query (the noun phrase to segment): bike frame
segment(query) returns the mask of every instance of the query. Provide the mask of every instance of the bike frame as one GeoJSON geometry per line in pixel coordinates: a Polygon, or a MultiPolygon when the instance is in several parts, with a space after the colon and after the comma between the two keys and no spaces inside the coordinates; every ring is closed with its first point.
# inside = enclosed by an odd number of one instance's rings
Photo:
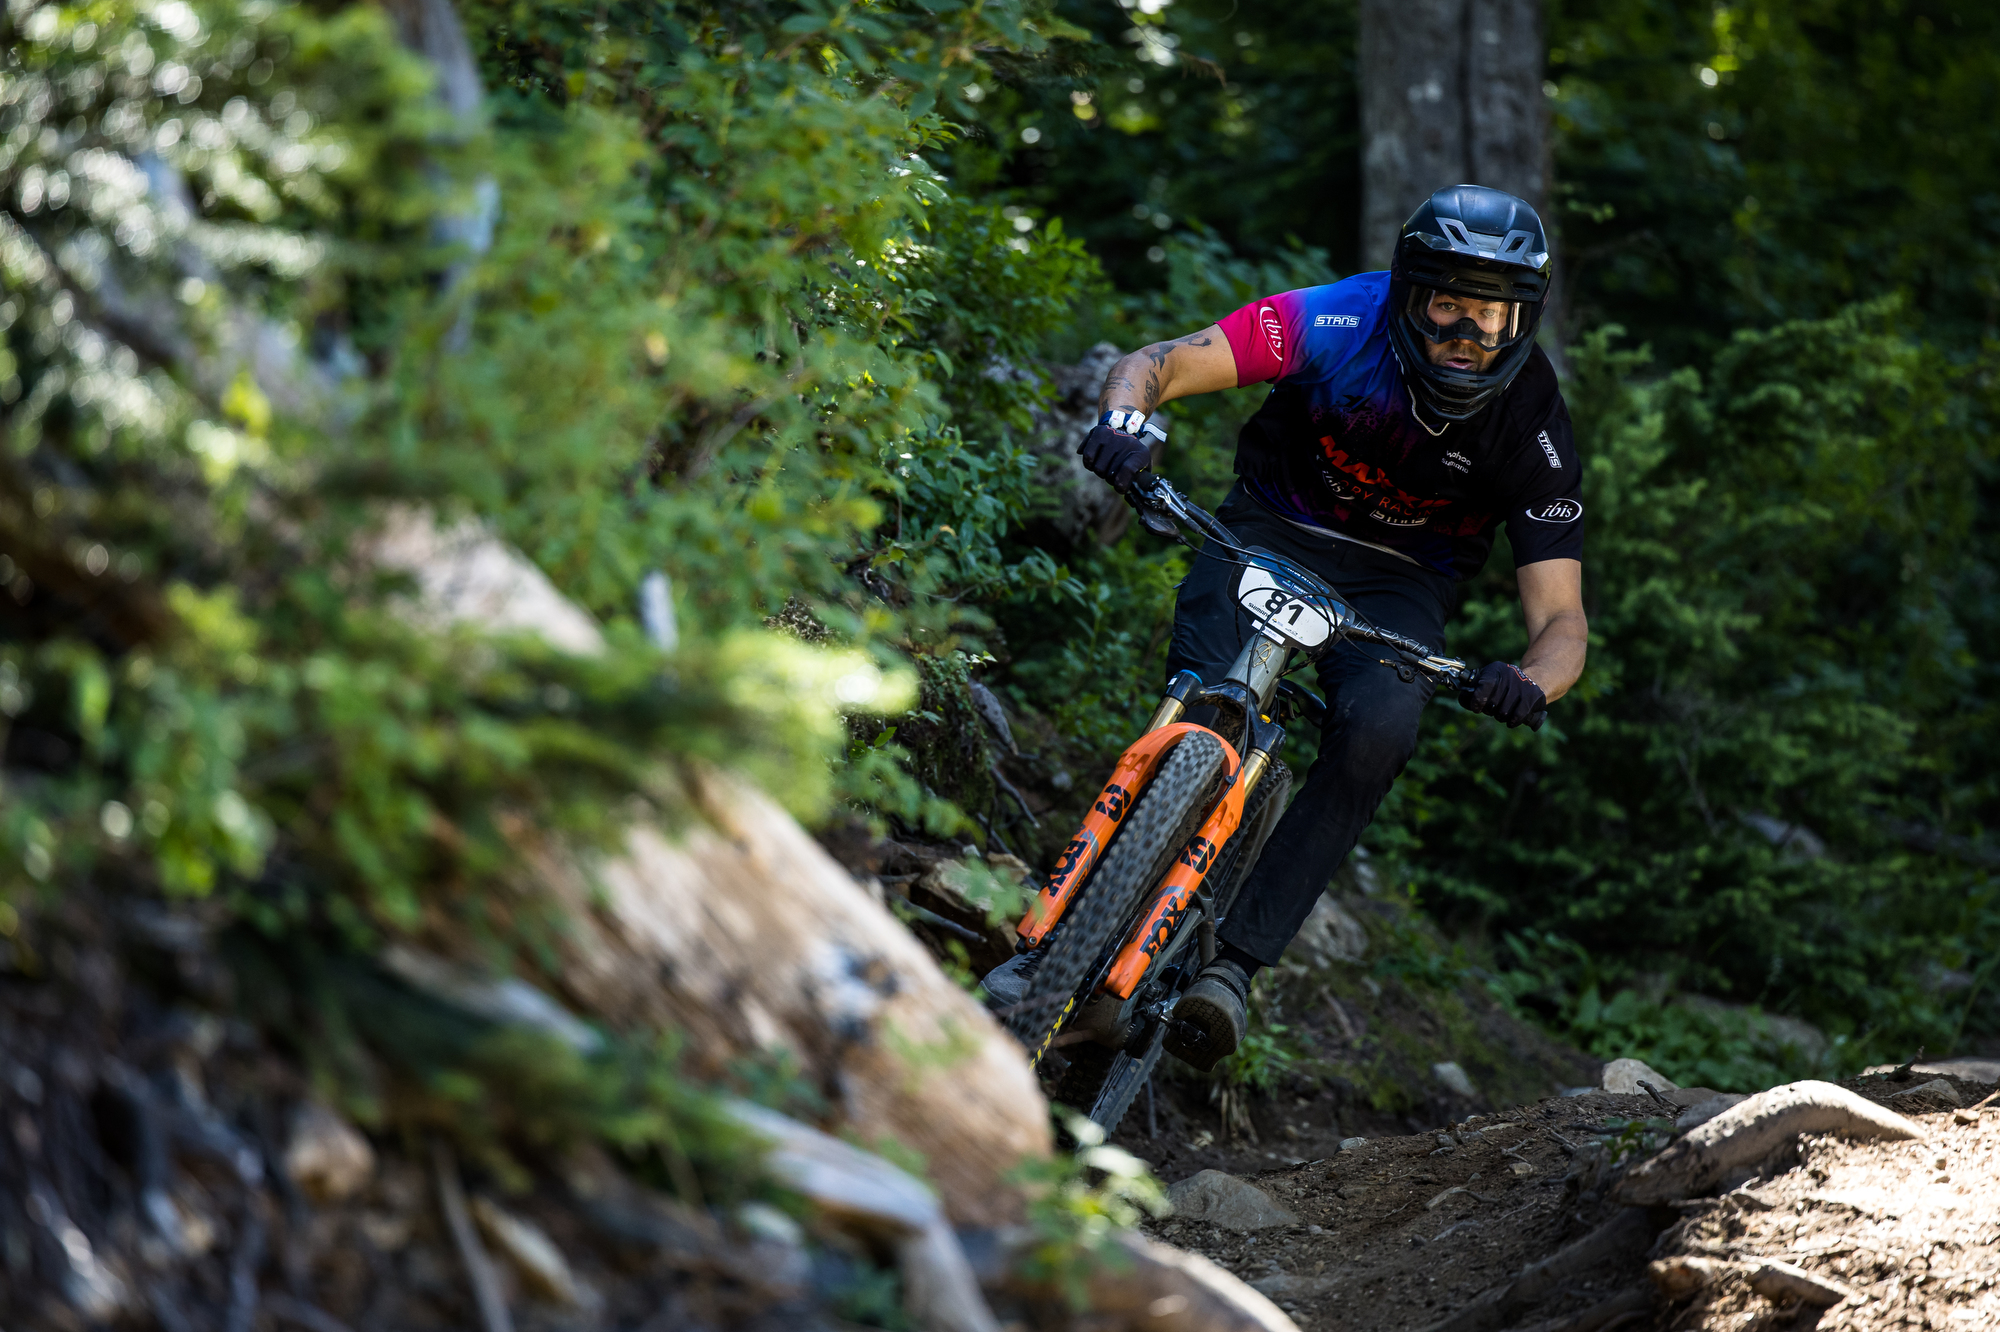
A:
{"type": "MultiPolygon", "coordinates": [[[[1464,689],[1473,678],[1465,663],[1432,653],[1426,645],[1366,623],[1320,580],[1271,552],[1240,547],[1220,522],[1188,502],[1161,478],[1142,478],[1132,497],[1150,531],[1185,541],[1176,524],[1184,521],[1218,543],[1218,556],[1268,576],[1265,584],[1239,584],[1239,604],[1253,617],[1254,629],[1221,681],[1207,686],[1190,671],[1177,674],[1142,736],[1125,751],[1018,928],[1023,952],[1047,942],[1102,857],[1128,813],[1171,749],[1192,731],[1206,730],[1222,743],[1226,757],[1224,789],[1109,959],[1065,1003],[1030,1058],[1037,1065],[1087,996],[1094,993],[1129,1002],[1149,976],[1183,945],[1190,914],[1199,910],[1204,929],[1219,922],[1216,902],[1207,890],[1207,874],[1241,824],[1248,799],[1268,770],[1286,733],[1271,717],[1273,699],[1296,651],[1321,656],[1344,640],[1372,643],[1397,655],[1392,664],[1407,681],[1422,673],[1440,686],[1464,689]],[[1242,751],[1218,730],[1179,720],[1192,708],[1206,706],[1240,719],[1242,751]],[[1325,622],[1316,639],[1289,635],[1280,616],[1291,609],[1290,626],[1301,634],[1300,604],[1325,622]],[[1259,597],[1269,587],[1272,598],[1259,609],[1242,598],[1259,597]]],[[[1210,960],[1210,936],[1203,933],[1203,963],[1210,960]]],[[[1539,730],[1542,713],[1528,724],[1539,730]]]]}

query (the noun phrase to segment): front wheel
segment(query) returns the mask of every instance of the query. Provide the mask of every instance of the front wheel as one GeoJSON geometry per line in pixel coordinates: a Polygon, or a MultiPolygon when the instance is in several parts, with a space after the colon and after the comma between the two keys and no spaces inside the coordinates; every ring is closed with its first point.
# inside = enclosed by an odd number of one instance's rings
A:
{"type": "Polygon", "coordinates": [[[1098,966],[1106,949],[1130,924],[1144,893],[1158,882],[1212,805],[1225,760],[1222,742],[1210,732],[1190,731],[1177,743],[1139,795],[1107,851],[1070,906],[1020,1000],[1012,1006],[1005,1023],[1037,1060],[1086,998],[1078,992],[1098,966]]]}

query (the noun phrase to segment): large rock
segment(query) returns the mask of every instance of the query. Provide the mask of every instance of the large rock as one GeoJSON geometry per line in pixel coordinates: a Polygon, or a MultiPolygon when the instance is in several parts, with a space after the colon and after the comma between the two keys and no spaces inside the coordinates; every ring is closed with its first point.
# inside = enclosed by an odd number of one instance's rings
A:
{"type": "Polygon", "coordinates": [[[1365,929],[1330,892],[1319,898],[1286,952],[1311,966],[1322,967],[1338,962],[1355,963],[1364,960],[1368,946],[1368,937],[1365,929]]]}
{"type": "MultiPolygon", "coordinates": [[[[1110,485],[1088,472],[1077,453],[1078,446],[1099,417],[1098,401],[1106,375],[1123,353],[1114,344],[1097,343],[1074,365],[1057,364],[1043,367],[1054,389],[1054,398],[1036,413],[1029,448],[1043,459],[1037,474],[1038,487],[1054,510],[1050,516],[1058,529],[1073,542],[1091,534],[1106,543],[1117,540],[1129,524],[1132,510],[1110,485]]],[[[996,365],[987,372],[997,377],[1025,374],[1011,367],[996,365]]],[[[1161,462],[1165,446],[1153,444],[1153,463],[1161,462]]]]}
{"type": "MultiPolygon", "coordinates": [[[[718,1078],[743,1059],[781,1055],[828,1097],[830,1127],[866,1142],[895,1141],[923,1155],[950,1219],[959,1224],[1003,1225],[1021,1218],[1025,1201],[1008,1176],[1021,1161],[1052,1150],[1046,1105],[1022,1050],[972,997],[946,977],[923,946],[768,796],[729,772],[693,770],[684,791],[688,823],[673,833],[646,821],[633,824],[619,854],[593,861],[530,828],[517,830],[523,877],[560,910],[564,927],[549,938],[556,988],[567,1003],[614,1030],[676,1033],[695,1076],[718,1078]]],[[[413,621],[438,627],[461,624],[540,632],[554,645],[579,654],[602,650],[596,626],[523,558],[476,524],[440,530],[425,510],[393,511],[365,555],[413,575],[419,593],[408,610],[413,621]]]]}
{"type": "Polygon", "coordinates": [[[1201,1221],[1225,1229],[1244,1232],[1298,1224],[1297,1217],[1253,1184],[1219,1170],[1209,1169],[1169,1186],[1168,1196],[1177,1218],[1201,1221]]]}
{"type": "MultiPolygon", "coordinates": [[[[1083,1291],[1084,1312],[1072,1322],[1034,1324],[1038,1326],[1063,1326],[1095,1332],[1298,1332],[1297,1325],[1262,1293],[1210,1260],[1130,1232],[1120,1232],[1110,1239],[1111,1252],[1088,1274],[1083,1291]]],[[[996,1290],[1005,1295],[1028,1296],[1045,1308],[1065,1299],[1069,1293],[1044,1280],[1031,1283],[1020,1278],[1019,1258],[1034,1241],[1025,1231],[1006,1247],[1008,1270],[990,1273],[996,1290]]]]}

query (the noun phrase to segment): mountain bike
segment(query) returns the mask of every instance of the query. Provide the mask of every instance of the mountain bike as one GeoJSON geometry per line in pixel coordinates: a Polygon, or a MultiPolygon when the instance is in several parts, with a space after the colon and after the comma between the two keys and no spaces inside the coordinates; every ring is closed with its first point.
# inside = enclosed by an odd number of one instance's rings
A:
{"type": "MultiPolygon", "coordinates": [[[[1221,680],[1210,684],[1188,670],[1175,675],[1141,736],[1123,753],[1019,925],[1019,987],[998,1010],[1039,1070],[1057,1049],[1066,1060],[1054,1096],[1111,1132],[1119,1126],[1172,1036],[1178,1049],[1199,1059],[1201,1031],[1172,1017],[1180,996],[1216,954],[1215,936],[1290,797],[1291,773],[1278,757],[1288,721],[1298,718],[1318,727],[1326,714],[1321,699],[1284,677],[1348,641],[1374,645],[1407,683],[1423,675],[1440,688],[1468,690],[1475,672],[1462,661],[1433,654],[1426,645],[1370,624],[1319,578],[1280,554],[1239,544],[1226,527],[1154,474],[1143,473],[1128,494],[1147,530],[1191,546],[1185,527],[1204,537],[1201,554],[1240,565],[1235,599],[1251,619],[1252,632],[1221,680]]],[[[1539,729],[1545,710],[1528,723],[1539,729]]]]}

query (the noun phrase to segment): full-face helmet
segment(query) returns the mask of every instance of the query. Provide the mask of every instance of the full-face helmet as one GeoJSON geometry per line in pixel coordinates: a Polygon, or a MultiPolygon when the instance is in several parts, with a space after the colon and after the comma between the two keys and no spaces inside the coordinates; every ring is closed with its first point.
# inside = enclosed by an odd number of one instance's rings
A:
{"type": "Polygon", "coordinates": [[[1544,227],[1535,211],[1524,200],[1496,189],[1459,184],[1435,192],[1404,224],[1391,264],[1389,337],[1421,406],[1439,420],[1462,421],[1474,415],[1507,387],[1529,358],[1550,282],[1551,264],[1544,227]],[[1440,364],[1430,354],[1431,347],[1458,342],[1472,342],[1479,350],[1457,359],[1485,362],[1479,366],[1440,364]]]}

